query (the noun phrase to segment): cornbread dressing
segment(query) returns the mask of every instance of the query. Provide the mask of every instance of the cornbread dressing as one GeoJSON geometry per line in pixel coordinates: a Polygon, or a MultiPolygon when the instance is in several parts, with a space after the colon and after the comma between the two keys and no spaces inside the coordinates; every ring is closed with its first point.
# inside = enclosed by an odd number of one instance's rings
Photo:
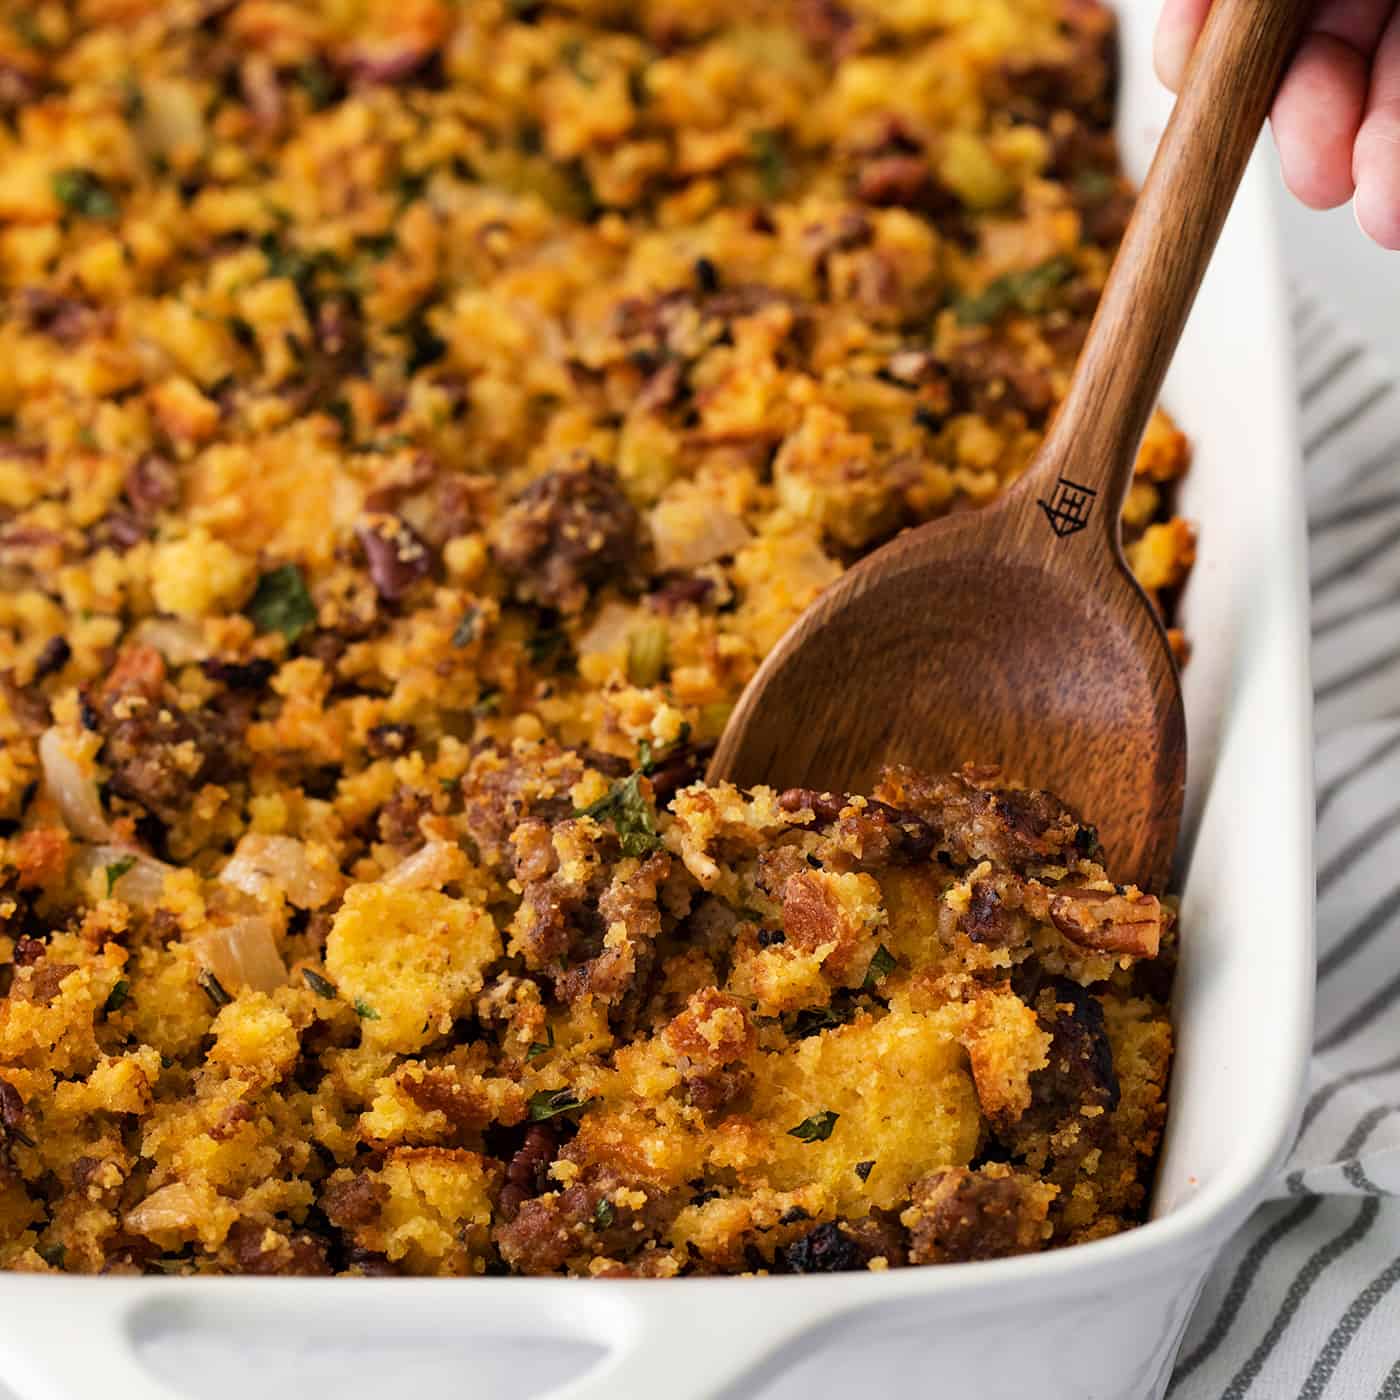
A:
{"type": "MultiPolygon", "coordinates": [[[[977,769],[940,777],[890,769],[871,796],[704,786],[703,764],[746,680],[798,613],[849,564],[908,525],[989,502],[1025,469],[1062,394],[1133,201],[1113,144],[1114,25],[1098,0],[1,0],[0,21],[0,1264],[30,1272],[639,1275],[831,1271],[999,1257],[1108,1235],[1138,1220],[1164,1114],[1173,911],[1103,869],[1094,830],[1052,798],[977,769]]],[[[1134,573],[1165,610],[1191,567],[1194,537],[1170,504],[1188,447],[1162,412],[1144,440],[1123,526],[1134,573]]]]}

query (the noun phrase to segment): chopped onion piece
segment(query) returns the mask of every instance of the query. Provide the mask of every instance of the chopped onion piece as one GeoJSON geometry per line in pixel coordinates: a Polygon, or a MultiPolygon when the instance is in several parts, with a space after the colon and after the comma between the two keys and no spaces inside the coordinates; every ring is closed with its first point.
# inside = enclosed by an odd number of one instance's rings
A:
{"type": "Polygon", "coordinates": [[[258,991],[269,992],[286,983],[287,971],[276,943],[273,923],[265,917],[255,915],[237,918],[225,924],[208,927],[187,940],[227,992],[234,993],[246,987],[258,991]]]}
{"type": "Polygon", "coordinates": [[[341,892],[342,878],[330,853],[321,847],[311,847],[295,838],[249,833],[242,838],[218,878],[221,882],[261,900],[271,899],[280,891],[292,905],[305,909],[319,908],[341,892]]]}
{"type": "Polygon", "coordinates": [[[753,537],[743,520],[720,504],[701,486],[693,485],[687,489],[675,488],[666,499],[652,510],[649,517],[658,570],[664,572],[689,570],[739,552],[753,537]]]}
{"type": "Polygon", "coordinates": [[[133,631],[134,639],[156,649],[169,664],[176,666],[188,665],[201,659],[208,654],[209,649],[204,641],[202,629],[199,624],[187,619],[163,617],[153,617],[143,620],[133,631]]]}
{"type": "Polygon", "coordinates": [[[100,873],[105,877],[100,893],[110,894],[137,908],[147,909],[156,905],[162,897],[166,875],[173,872],[172,867],[134,849],[110,844],[79,847],[73,856],[72,873],[75,882],[86,886],[94,874],[100,873]]]}
{"type": "Polygon", "coordinates": [[[467,868],[466,857],[457,845],[445,841],[430,841],[419,851],[405,859],[384,877],[383,883],[406,889],[440,889],[443,885],[464,875],[467,868]]]}
{"type": "Polygon", "coordinates": [[[45,731],[39,740],[38,750],[46,792],[57,806],[65,824],[73,835],[91,841],[109,840],[112,832],[100,802],[96,770],[92,758],[79,752],[84,737],[54,726],[45,731]]]}
{"type": "Polygon", "coordinates": [[[577,648],[580,657],[615,656],[620,662],[626,653],[629,637],[636,624],[638,613],[636,609],[611,599],[602,606],[594,620],[578,639],[577,648]]]}
{"type": "Polygon", "coordinates": [[[140,120],[140,134],[145,144],[157,154],[167,157],[177,150],[201,148],[206,140],[206,128],[200,90],[196,83],[182,78],[152,78],[142,84],[142,110],[140,120]]]}
{"type": "Polygon", "coordinates": [[[174,1182],[153,1192],[126,1214],[125,1225],[130,1232],[149,1236],[163,1232],[182,1232],[198,1225],[201,1217],[201,1201],[185,1182],[174,1182]]]}

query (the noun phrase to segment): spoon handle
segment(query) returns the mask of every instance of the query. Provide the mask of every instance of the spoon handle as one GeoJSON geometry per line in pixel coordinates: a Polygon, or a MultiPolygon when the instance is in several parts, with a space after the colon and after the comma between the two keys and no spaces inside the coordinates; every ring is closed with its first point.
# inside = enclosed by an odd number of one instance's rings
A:
{"type": "Polygon", "coordinates": [[[1313,5],[1307,0],[1216,0],[1197,44],[1185,82],[1114,263],[1065,400],[1018,500],[1048,549],[1063,532],[1044,528],[1055,509],[1068,506],[1067,524],[1096,515],[1112,550],[1118,550],[1119,519],[1139,446],[1202,279],[1268,111],[1313,5]],[[1098,496],[1071,495],[1072,484],[1098,496]]]}

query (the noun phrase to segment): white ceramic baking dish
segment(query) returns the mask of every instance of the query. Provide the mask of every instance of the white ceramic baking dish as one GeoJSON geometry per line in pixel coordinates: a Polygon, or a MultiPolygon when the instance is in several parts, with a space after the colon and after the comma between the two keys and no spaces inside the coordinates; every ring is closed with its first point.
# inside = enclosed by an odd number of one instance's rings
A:
{"type": "MultiPolygon", "coordinates": [[[[1197,447],[1184,510],[1201,524],[1201,550],[1183,616],[1195,650],[1185,681],[1191,740],[1188,817],[1181,861],[1183,952],[1177,989],[1178,1048],[1167,1139],[1150,1224],[1110,1240],[1041,1256],[876,1274],[616,1283],[551,1280],[388,1281],[77,1279],[0,1274],[0,1378],[24,1400],[202,1400],[400,1393],[619,1400],[759,1395],[784,1400],[875,1394],[986,1400],[1147,1400],[1161,1394],[1196,1294],[1216,1253],[1253,1205],[1290,1141],[1309,1037],[1312,976],[1311,749],[1304,538],[1285,307],[1264,182],[1257,166],[1246,180],[1168,386],[1169,401],[1197,447]]],[[[1150,73],[1150,31],[1157,0],[1123,3],[1125,152],[1140,176],[1168,106],[1150,73]]]]}

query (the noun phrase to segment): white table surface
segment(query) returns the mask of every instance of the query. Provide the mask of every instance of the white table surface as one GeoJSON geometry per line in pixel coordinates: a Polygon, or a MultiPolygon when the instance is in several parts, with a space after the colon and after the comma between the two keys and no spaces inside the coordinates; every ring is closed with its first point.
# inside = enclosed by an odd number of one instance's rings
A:
{"type": "MultiPolygon", "coordinates": [[[[1278,179],[1278,207],[1282,245],[1290,273],[1299,289],[1324,299],[1337,319],[1355,328],[1400,369],[1400,253],[1387,253],[1375,247],[1360,232],[1349,208],[1323,213],[1307,211],[1291,200],[1278,179]]],[[[357,1355],[354,1395],[371,1394],[375,1388],[373,1360],[357,1355]]],[[[269,1398],[296,1393],[297,1385],[285,1390],[271,1377],[259,1376],[261,1392],[269,1398]]],[[[249,1376],[235,1365],[229,1380],[245,1384],[249,1376]]],[[[0,1400],[24,1400],[16,1396],[0,1382],[0,1400]]],[[[231,1358],[219,1357],[220,1366],[226,1366],[231,1358]]],[[[187,1364],[196,1358],[181,1357],[187,1364]]],[[[215,1386],[212,1393],[223,1393],[215,1386]]]]}

